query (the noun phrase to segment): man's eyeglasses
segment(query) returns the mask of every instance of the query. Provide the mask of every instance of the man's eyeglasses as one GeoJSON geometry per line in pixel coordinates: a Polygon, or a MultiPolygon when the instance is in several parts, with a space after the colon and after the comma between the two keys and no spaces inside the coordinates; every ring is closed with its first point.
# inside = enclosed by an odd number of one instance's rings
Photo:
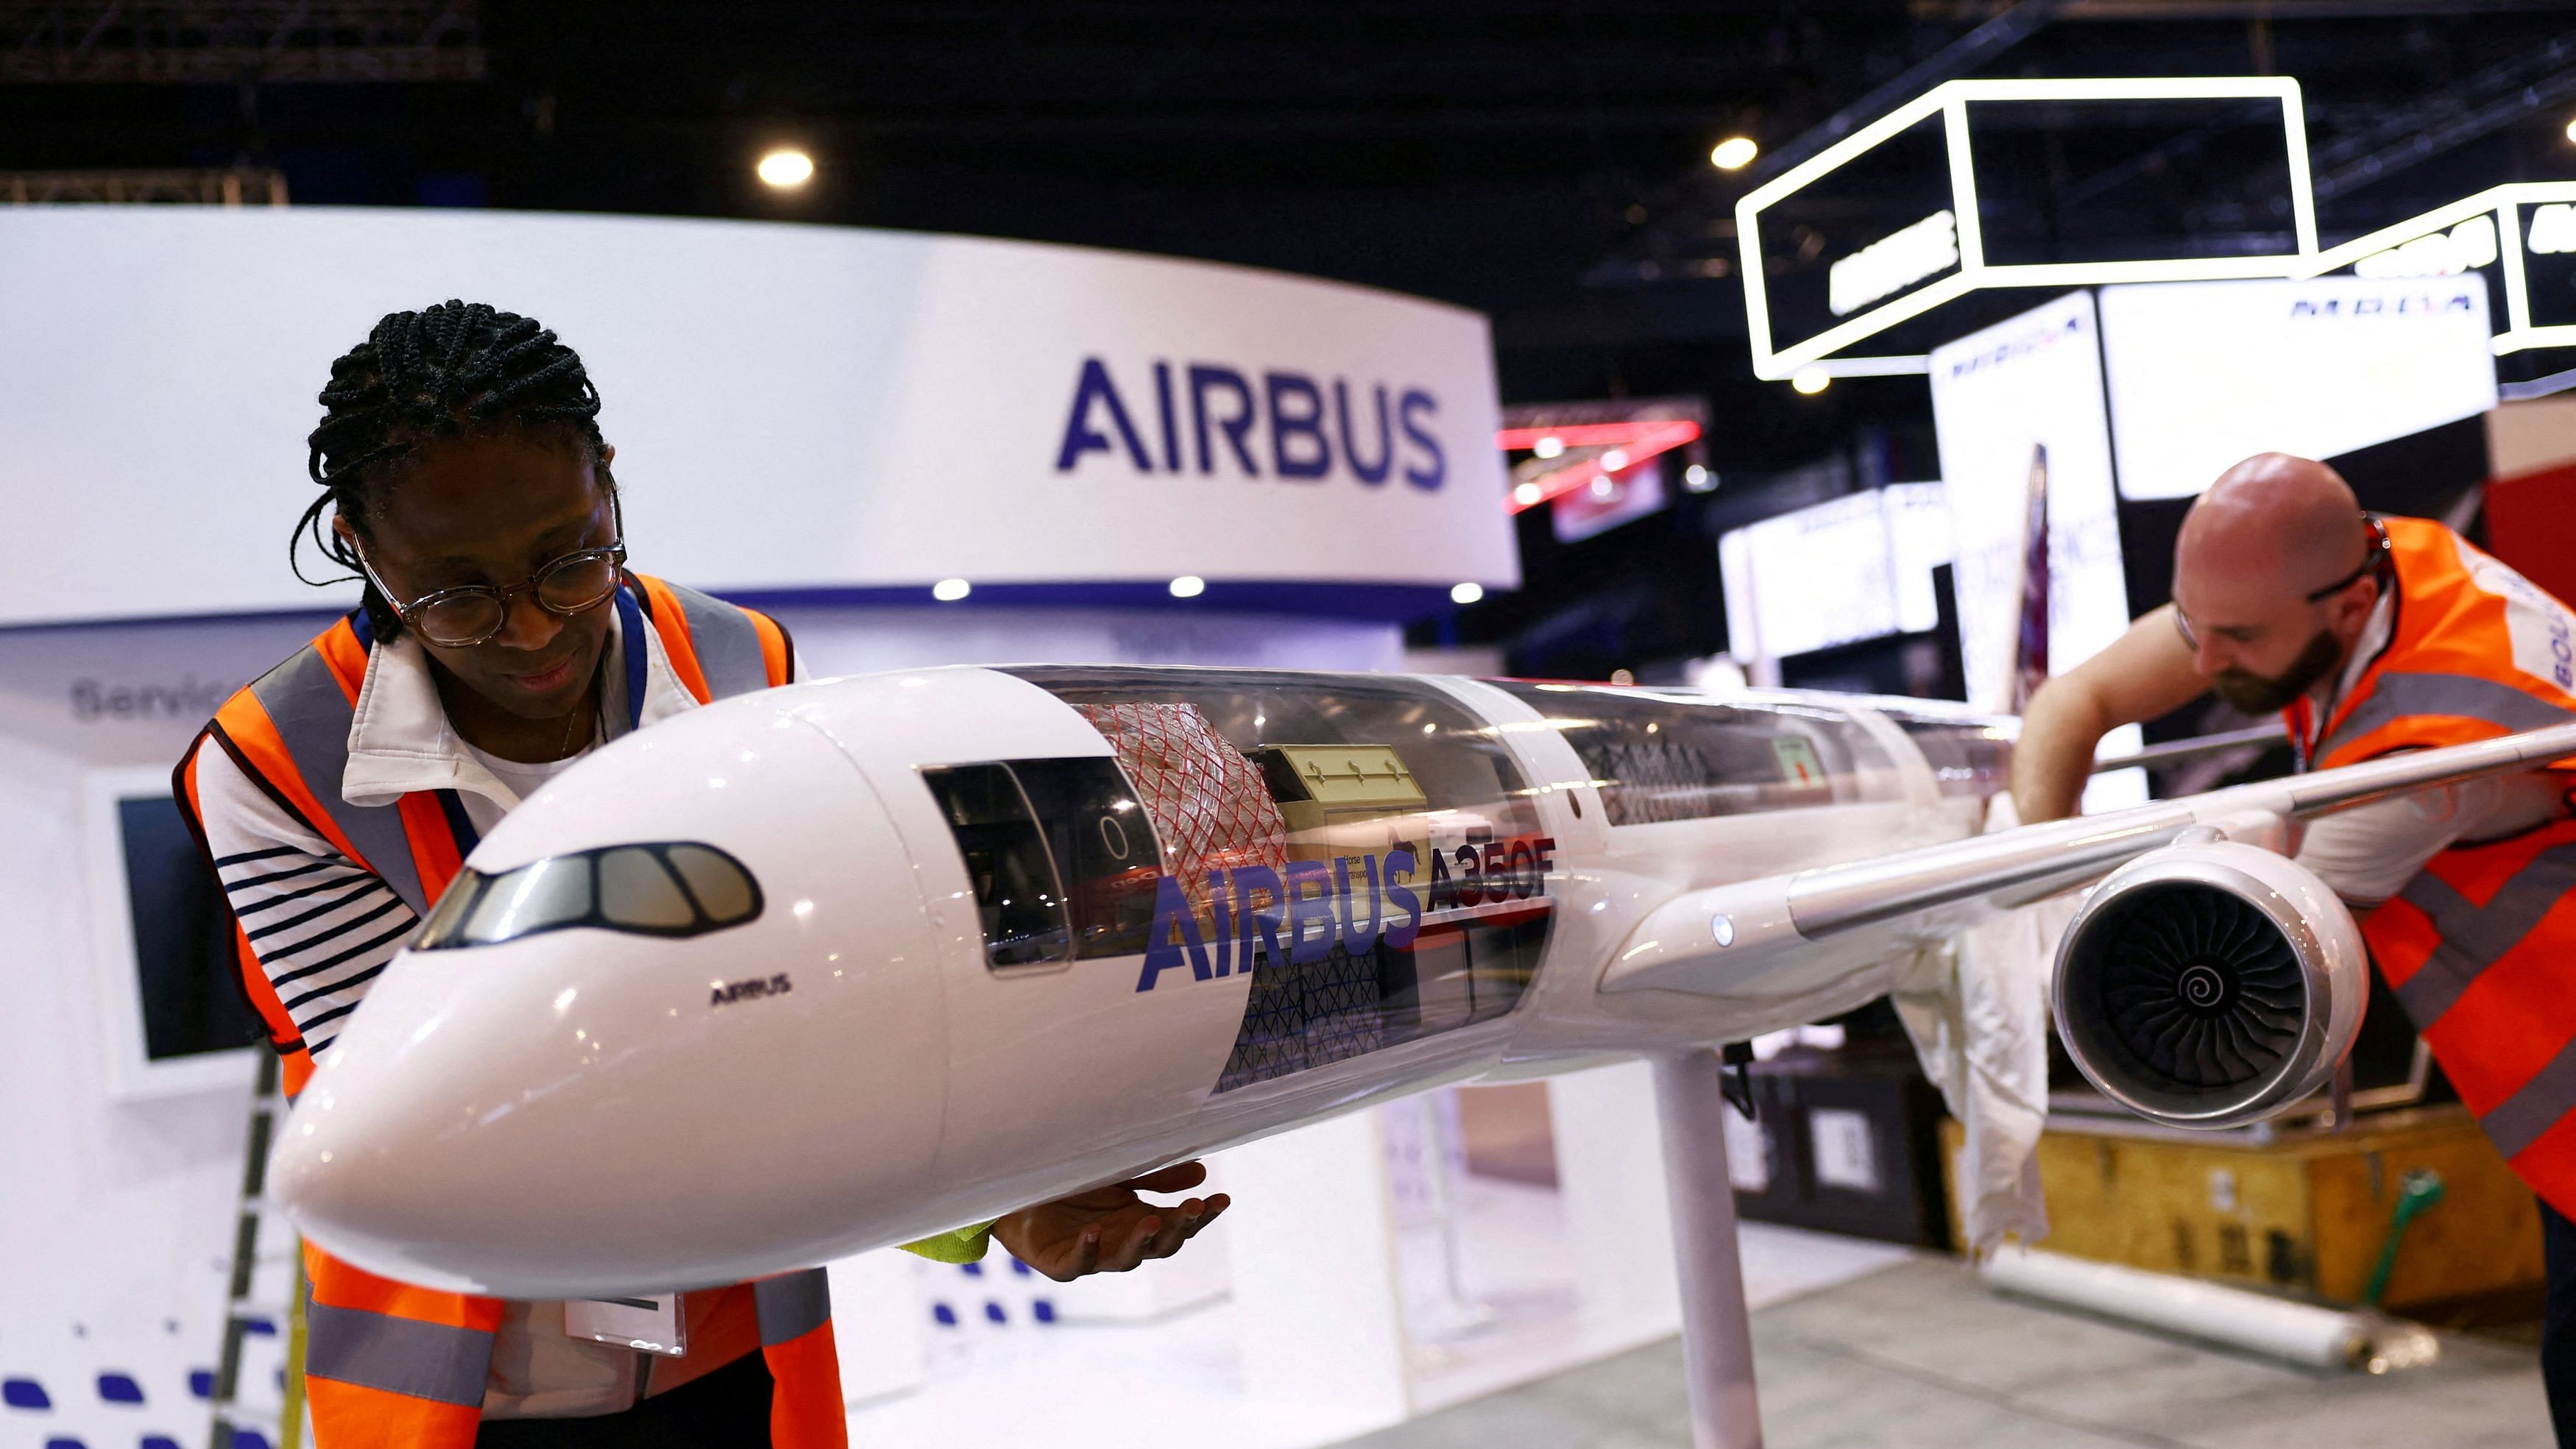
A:
{"type": "Polygon", "coordinates": [[[547,563],[521,583],[505,588],[483,585],[469,585],[437,591],[407,603],[400,602],[375,573],[362,548],[358,550],[361,568],[405,625],[430,643],[446,647],[468,647],[488,641],[499,633],[506,623],[510,599],[527,592],[548,612],[567,618],[588,611],[609,599],[619,586],[627,554],[621,537],[610,545],[573,552],[547,563]]]}
{"type": "MultiPolygon", "coordinates": [[[[2330,598],[2365,578],[2383,574],[2393,567],[2393,542],[2383,522],[2366,512],[2361,517],[2373,536],[2363,561],[2355,570],[2334,582],[2304,594],[2302,602],[2314,604],[2330,598]]],[[[2201,645],[2198,633],[2177,604],[2174,613],[2176,628],[2186,646],[2196,651],[2201,645]]]]}

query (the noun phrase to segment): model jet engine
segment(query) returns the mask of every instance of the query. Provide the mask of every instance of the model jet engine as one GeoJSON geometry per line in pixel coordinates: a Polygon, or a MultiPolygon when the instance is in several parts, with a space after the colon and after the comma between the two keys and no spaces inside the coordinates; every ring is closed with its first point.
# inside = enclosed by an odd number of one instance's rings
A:
{"type": "Polygon", "coordinates": [[[2351,923],[2304,872],[2255,848],[2174,843],[2576,752],[2576,725],[1986,836],[1972,835],[2005,776],[2012,724],[1921,704],[1790,693],[1737,697],[1521,682],[1199,668],[953,668],[818,682],[722,701],[613,743],[535,795],[485,839],[317,1067],[284,1130],[268,1181],[308,1237],[356,1265],[410,1283],[528,1299],[595,1296],[733,1282],[916,1238],[1440,1083],[1655,1054],[1682,1150],[1715,1132],[1693,1050],[1850,1009],[1882,993],[1924,939],[2150,857],[2108,885],[2070,937],[2067,1027],[2097,1074],[2142,1110],[2217,1123],[2301,1093],[2348,1042],[2360,997],[2351,923]]]}
{"type": "Polygon", "coordinates": [[[2253,844],[2215,841],[2172,846],[2124,865],[2092,892],[2060,940],[2053,998],[2059,1034],[2075,1064],[2098,1089],[2135,1113],[2169,1125],[2218,1129],[2262,1119],[2298,1103],[2326,1085],[2358,1034],[2369,988],[2367,955],[2350,912],[2316,876],[2289,858],[2253,844]]]}

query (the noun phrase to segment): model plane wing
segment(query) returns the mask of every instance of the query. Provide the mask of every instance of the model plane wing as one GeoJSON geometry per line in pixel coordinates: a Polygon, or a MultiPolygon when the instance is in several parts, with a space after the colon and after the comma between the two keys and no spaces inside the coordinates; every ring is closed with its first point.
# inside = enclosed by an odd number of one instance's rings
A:
{"type": "Polygon", "coordinates": [[[2033,825],[1860,861],[1721,885],[1687,892],[1647,916],[1603,974],[1603,991],[1652,989],[1727,993],[1789,953],[1876,953],[1895,935],[1944,933],[2102,875],[2133,859],[2188,838],[2219,838],[2285,846],[2288,823],[2488,775],[2513,772],[2576,755],[2576,722],[2459,746],[2429,750],[2090,816],[2033,825]]]}

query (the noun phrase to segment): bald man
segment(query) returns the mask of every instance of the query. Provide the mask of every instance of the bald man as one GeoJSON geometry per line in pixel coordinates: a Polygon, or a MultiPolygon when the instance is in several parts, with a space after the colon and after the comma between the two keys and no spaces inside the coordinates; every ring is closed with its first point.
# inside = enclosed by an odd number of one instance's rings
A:
{"type": "MultiPolygon", "coordinates": [[[[2033,695],[2013,761],[2013,793],[2024,822],[2060,818],[2075,809],[2099,740],[2113,727],[2157,718],[2209,692],[2248,714],[2282,710],[2302,768],[2334,767],[2408,749],[2433,748],[2576,719],[2576,614],[2438,522],[2364,516],[2344,479],[2318,461],[2266,453],[2231,467],[2192,507],[2177,541],[2172,603],[2145,614],[2114,644],[2033,695]]],[[[2576,1126],[2576,825],[2567,800],[2572,776],[2555,767],[2329,815],[2308,825],[2297,856],[2361,915],[2373,958],[2480,1124],[2539,1197],[2549,1285],[2542,1368],[2561,1445],[2576,1445],[2576,1126]]]]}

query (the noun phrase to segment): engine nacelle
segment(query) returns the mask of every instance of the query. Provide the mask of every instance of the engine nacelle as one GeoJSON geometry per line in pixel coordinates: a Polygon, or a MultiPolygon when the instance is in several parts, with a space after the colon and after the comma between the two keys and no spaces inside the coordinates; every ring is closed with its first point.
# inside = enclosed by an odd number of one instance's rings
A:
{"type": "Polygon", "coordinates": [[[2246,843],[2214,842],[2170,847],[2136,859],[2115,872],[2091,893],[2061,938],[2054,969],[2054,1014],[2061,1037],[2078,1068],[2104,1094],[2147,1119],[2184,1128],[2223,1128],[2263,1119],[2309,1096],[2327,1083],[2357,1036],[2368,993],[2368,960],[2358,928],[2346,907],[2316,875],[2286,857],[2246,843]]]}

